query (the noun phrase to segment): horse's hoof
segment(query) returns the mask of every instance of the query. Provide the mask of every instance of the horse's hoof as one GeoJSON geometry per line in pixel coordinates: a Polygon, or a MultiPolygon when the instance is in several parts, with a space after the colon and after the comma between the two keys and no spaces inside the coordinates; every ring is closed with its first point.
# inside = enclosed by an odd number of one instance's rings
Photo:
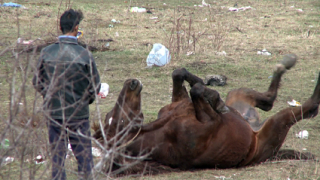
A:
{"type": "Polygon", "coordinates": [[[281,64],[283,64],[287,70],[288,70],[295,65],[296,62],[298,58],[295,54],[287,54],[283,57],[283,61],[282,59],[281,64]]]}

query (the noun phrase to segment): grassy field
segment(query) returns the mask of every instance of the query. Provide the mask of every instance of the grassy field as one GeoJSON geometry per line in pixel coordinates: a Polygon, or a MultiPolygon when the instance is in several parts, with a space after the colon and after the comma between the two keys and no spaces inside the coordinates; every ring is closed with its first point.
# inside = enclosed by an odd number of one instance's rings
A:
{"type": "MultiPolygon", "coordinates": [[[[100,49],[105,46],[104,40],[110,39],[108,51],[93,51],[102,81],[110,85],[110,92],[105,99],[100,99],[97,106],[91,105],[91,122],[99,122],[113,106],[126,78],[139,78],[143,84],[142,99],[142,107],[146,123],[155,120],[161,107],[170,103],[172,87],[171,74],[174,69],[183,67],[202,78],[211,74],[221,74],[228,77],[227,85],[222,87],[214,87],[224,100],[229,90],[241,87],[249,87],[259,91],[266,91],[275,65],[286,53],[296,53],[299,58],[297,65],[285,74],[273,109],[268,112],[260,111],[261,119],[265,119],[282,109],[288,107],[287,101],[294,99],[302,103],[312,94],[319,70],[320,48],[320,0],[254,0],[250,1],[240,0],[235,1],[227,0],[219,1],[207,0],[211,7],[199,7],[201,0],[131,0],[122,1],[103,0],[91,1],[87,0],[69,1],[34,0],[24,1],[14,1],[28,8],[0,8],[0,106],[0,139],[8,138],[12,142],[10,152],[0,148],[0,156],[15,156],[15,162],[0,167],[0,179],[23,179],[34,177],[47,180],[50,174],[49,163],[38,165],[24,161],[36,156],[42,151],[46,153],[47,139],[45,123],[38,111],[41,104],[41,98],[36,95],[31,83],[34,69],[39,53],[25,52],[16,43],[18,37],[28,40],[42,39],[37,42],[41,43],[60,34],[57,23],[61,13],[69,7],[84,11],[85,18],[80,26],[84,33],[81,41],[100,49]],[[154,43],[161,43],[170,49],[172,57],[171,62],[163,67],[146,68],[146,59],[154,43]],[[144,7],[152,13],[133,13],[127,10],[132,6],[144,7]],[[252,9],[236,12],[228,11],[229,7],[233,7],[236,2],[238,7],[250,6],[252,9]],[[264,48],[272,54],[268,56],[256,54],[264,48]],[[112,18],[120,23],[112,23],[112,18]],[[194,52],[188,56],[186,52],[194,52]],[[225,50],[226,55],[220,55],[225,50]],[[28,125],[30,119],[34,120],[28,125]]],[[[319,162],[313,161],[281,161],[279,162],[269,162],[256,166],[234,169],[210,169],[141,177],[141,179],[289,179],[320,179],[319,162]]],[[[309,120],[303,120],[291,128],[283,147],[303,151],[303,148],[320,158],[320,116],[309,120]],[[301,130],[309,131],[309,140],[298,139],[294,136],[301,130]]],[[[76,163],[72,157],[67,163],[69,179],[75,179],[76,163]]]]}

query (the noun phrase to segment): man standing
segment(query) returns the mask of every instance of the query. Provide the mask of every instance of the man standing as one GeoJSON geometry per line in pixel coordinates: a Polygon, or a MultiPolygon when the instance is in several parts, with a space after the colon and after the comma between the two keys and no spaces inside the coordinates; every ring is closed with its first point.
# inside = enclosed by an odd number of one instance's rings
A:
{"type": "Polygon", "coordinates": [[[69,9],[63,13],[60,19],[60,28],[63,34],[57,43],[47,46],[42,50],[37,67],[37,71],[33,79],[33,84],[36,90],[42,94],[43,98],[43,103],[44,115],[48,120],[47,122],[49,134],[49,141],[51,150],[52,166],[52,179],[66,179],[66,175],[64,166],[69,140],[74,154],[78,163],[78,171],[80,178],[89,179],[93,166],[92,147],[90,137],[89,106],[95,99],[96,94],[100,91],[100,78],[97,70],[96,65],[91,53],[78,44],[77,39],[77,35],[80,21],[84,18],[82,12],[69,9]]]}

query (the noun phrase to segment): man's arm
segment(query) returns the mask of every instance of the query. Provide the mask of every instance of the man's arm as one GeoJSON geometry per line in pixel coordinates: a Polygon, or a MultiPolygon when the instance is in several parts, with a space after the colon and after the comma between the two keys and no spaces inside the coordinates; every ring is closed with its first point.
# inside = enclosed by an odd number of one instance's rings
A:
{"type": "Polygon", "coordinates": [[[44,96],[45,94],[44,88],[45,90],[44,83],[43,75],[44,73],[44,67],[43,65],[42,52],[38,61],[36,71],[33,78],[32,82],[35,89],[44,96]]]}
{"type": "Polygon", "coordinates": [[[98,72],[95,61],[92,55],[90,53],[90,67],[91,81],[91,85],[89,91],[89,92],[91,96],[89,102],[89,104],[93,103],[95,99],[96,93],[97,95],[100,91],[101,85],[99,72],[98,72]]]}

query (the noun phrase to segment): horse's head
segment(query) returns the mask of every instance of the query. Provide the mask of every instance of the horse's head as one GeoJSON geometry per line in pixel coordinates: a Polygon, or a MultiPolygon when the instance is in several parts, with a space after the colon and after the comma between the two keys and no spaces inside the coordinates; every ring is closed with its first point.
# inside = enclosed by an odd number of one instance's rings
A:
{"type": "MultiPolygon", "coordinates": [[[[143,114],[141,110],[141,96],[142,84],[139,80],[135,79],[126,80],[120,93],[117,100],[115,105],[111,111],[107,113],[105,121],[105,125],[103,129],[105,134],[107,135],[107,139],[110,139],[119,133],[123,135],[127,134],[129,132],[135,132],[139,130],[143,122],[143,114]]],[[[103,134],[99,127],[95,127],[95,131],[94,137],[97,139],[103,139],[103,134]]],[[[118,139],[120,138],[115,138],[118,139]]]]}

